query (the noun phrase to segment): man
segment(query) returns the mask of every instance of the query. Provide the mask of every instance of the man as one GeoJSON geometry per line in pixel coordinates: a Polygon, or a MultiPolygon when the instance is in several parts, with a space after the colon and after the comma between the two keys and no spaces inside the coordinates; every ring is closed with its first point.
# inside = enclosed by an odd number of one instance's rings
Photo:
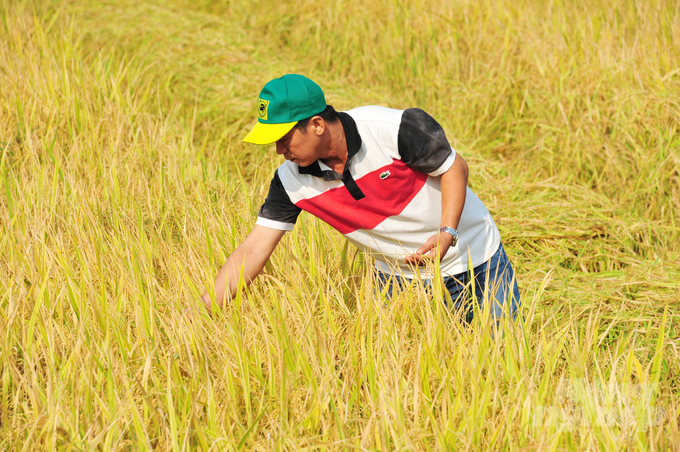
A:
{"type": "MultiPolygon", "coordinates": [[[[248,284],[259,274],[285,232],[292,230],[299,213],[304,210],[322,219],[340,232],[351,242],[375,258],[378,284],[391,296],[393,287],[405,285],[414,277],[418,267],[433,259],[439,259],[441,271],[455,307],[461,310],[465,320],[472,321],[473,312],[469,290],[474,286],[478,301],[491,304],[491,313],[498,318],[505,311],[514,317],[519,305],[519,293],[512,268],[500,242],[500,234],[485,206],[467,186],[468,166],[450,145],[441,126],[421,109],[396,110],[375,106],[363,107],[339,113],[326,104],[324,93],[316,83],[301,75],[289,74],[267,83],[260,93],[258,104],[258,122],[243,141],[262,145],[276,143],[276,152],[287,159],[277,170],[253,230],[228,258],[215,279],[216,304],[220,305],[237,293],[240,274],[248,284]],[[471,285],[470,269],[476,282],[471,285]]],[[[210,310],[214,302],[207,291],[201,298],[210,310]]]]}

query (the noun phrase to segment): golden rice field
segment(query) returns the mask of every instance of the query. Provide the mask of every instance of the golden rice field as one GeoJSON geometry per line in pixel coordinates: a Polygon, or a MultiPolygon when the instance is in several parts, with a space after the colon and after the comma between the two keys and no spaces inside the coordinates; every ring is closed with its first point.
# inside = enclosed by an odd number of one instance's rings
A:
{"type": "Polygon", "coordinates": [[[680,6],[675,0],[354,0],[278,2],[259,0],[0,0],[0,451],[443,450],[680,450],[680,6]],[[302,73],[317,81],[338,110],[374,103],[396,108],[421,107],[439,120],[470,168],[470,185],[493,214],[517,274],[524,304],[522,324],[503,324],[498,335],[483,318],[467,329],[454,320],[437,295],[431,299],[420,287],[402,293],[388,306],[373,292],[371,262],[326,225],[305,213],[275,252],[261,278],[212,317],[200,312],[188,323],[181,313],[196,303],[230,253],[250,231],[280,158],[271,148],[240,143],[255,120],[256,97],[264,82],[286,73],[302,73]]]}

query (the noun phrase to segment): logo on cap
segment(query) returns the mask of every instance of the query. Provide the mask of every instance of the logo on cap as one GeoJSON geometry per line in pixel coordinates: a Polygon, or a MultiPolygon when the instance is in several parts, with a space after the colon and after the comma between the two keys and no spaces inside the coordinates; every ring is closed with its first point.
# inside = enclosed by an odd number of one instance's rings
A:
{"type": "Polygon", "coordinates": [[[259,119],[266,120],[267,120],[267,116],[269,101],[263,99],[259,99],[258,104],[258,115],[259,119]]]}

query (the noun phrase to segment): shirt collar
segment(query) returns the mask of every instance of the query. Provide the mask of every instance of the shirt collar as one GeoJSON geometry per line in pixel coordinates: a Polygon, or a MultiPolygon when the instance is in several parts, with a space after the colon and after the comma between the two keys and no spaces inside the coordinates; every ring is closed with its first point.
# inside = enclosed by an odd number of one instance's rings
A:
{"type": "MultiPolygon", "coordinates": [[[[356,124],[352,117],[348,114],[343,112],[337,112],[342,125],[347,147],[348,157],[345,168],[347,168],[352,157],[357,154],[361,147],[362,141],[357,129],[356,124]]],[[[298,167],[299,174],[308,174],[317,177],[325,178],[323,180],[336,180],[341,178],[341,175],[332,170],[322,170],[318,160],[306,167],[298,167]]]]}

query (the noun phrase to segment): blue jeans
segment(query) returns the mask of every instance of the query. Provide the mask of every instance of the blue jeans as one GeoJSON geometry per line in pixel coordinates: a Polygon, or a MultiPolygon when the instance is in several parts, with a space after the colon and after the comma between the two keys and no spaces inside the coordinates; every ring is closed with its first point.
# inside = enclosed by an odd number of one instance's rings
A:
{"type": "MultiPolygon", "coordinates": [[[[489,300],[493,300],[491,307],[491,315],[497,319],[505,312],[515,319],[519,310],[520,296],[518,287],[511,264],[501,244],[495,254],[486,262],[472,269],[472,274],[465,272],[444,278],[445,285],[451,297],[452,307],[455,312],[460,312],[464,321],[470,323],[474,317],[474,302],[481,309],[489,300]]],[[[376,280],[378,289],[391,299],[396,285],[402,290],[413,282],[409,279],[396,275],[392,275],[376,270],[377,275],[376,280]]],[[[432,288],[431,280],[424,280],[425,286],[432,288]]]]}

